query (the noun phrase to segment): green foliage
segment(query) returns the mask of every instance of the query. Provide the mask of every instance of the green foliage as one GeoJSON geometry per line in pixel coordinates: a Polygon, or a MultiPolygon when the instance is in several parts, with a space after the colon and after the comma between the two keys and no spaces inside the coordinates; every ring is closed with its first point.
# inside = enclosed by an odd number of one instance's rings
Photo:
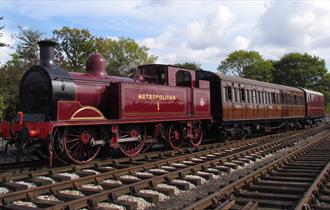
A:
{"type": "Polygon", "coordinates": [[[21,62],[28,65],[33,65],[37,64],[39,55],[39,51],[38,47],[37,42],[41,40],[44,33],[38,32],[40,31],[30,29],[26,29],[22,27],[19,26],[19,32],[18,34],[14,34],[14,37],[17,41],[16,50],[14,56],[21,62]]]}
{"type": "Polygon", "coordinates": [[[0,83],[1,85],[0,90],[0,94],[3,98],[4,104],[5,104],[3,117],[7,119],[10,119],[16,113],[20,110],[19,103],[19,86],[21,78],[24,72],[28,67],[28,65],[24,63],[20,60],[16,54],[13,54],[12,60],[9,61],[0,67],[0,83]]]}
{"type": "Polygon", "coordinates": [[[6,106],[4,100],[4,98],[1,94],[0,97],[0,120],[3,119],[4,112],[6,108],[6,106]]]}
{"type": "Polygon", "coordinates": [[[108,72],[112,75],[120,75],[118,68],[129,65],[139,65],[149,63],[154,63],[157,59],[157,57],[152,55],[148,56],[148,51],[149,49],[144,46],[140,46],[136,41],[130,38],[123,38],[115,39],[98,37],[94,36],[86,29],[80,29],[64,27],[62,29],[53,31],[54,37],[60,44],[59,49],[60,55],[57,56],[60,66],[68,70],[84,72],[85,63],[90,53],[94,52],[98,52],[102,54],[108,62],[108,72]]]}
{"type": "Polygon", "coordinates": [[[124,38],[122,37],[118,39],[104,38],[95,38],[95,50],[102,54],[108,62],[108,71],[110,75],[122,75],[124,76],[128,73],[125,71],[121,71],[121,69],[125,69],[126,66],[132,66],[145,64],[156,63],[157,57],[152,55],[148,55],[148,48],[144,46],[141,47],[137,42],[130,38],[124,38]]]}
{"type": "Polygon", "coordinates": [[[178,63],[174,64],[174,66],[181,67],[181,68],[185,68],[193,70],[197,70],[201,69],[201,64],[193,62],[186,62],[182,63],[178,63]]]}
{"type": "Polygon", "coordinates": [[[273,78],[275,83],[298,87],[301,87],[313,90],[322,92],[325,96],[326,102],[328,107],[330,104],[330,75],[327,70],[326,65],[324,60],[316,56],[313,56],[306,53],[303,54],[299,53],[290,53],[285,55],[278,61],[274,62],[273,78]]]}
{"type": "Polygon", "coordinates": [[[306,53],[305,54],[297,53],[290,53],[285,55],[278,61],[274,63],[274,69],[273,74],[274,82],[282,84],[289,85],[297,87],[304,87],[312,89],[318,88],[320,86],[325,82],[324,78],[327,73],[327,71],[324,60],[318,57],[310,55],[306,53]]]}
{"type": "Polygon", "coordinates": [[[238,50],[228,55],[228,56],[225,60],[221,61],[219,66],[218,66],[217,70],[225,74],[236,75],[242,77],[259,80],[268,82],[272,82],[272,64],[270,61],[264,60],[260,54],[256,51],[250,51],[238,50]]]}
{"type": "Polygon", "coordinates": [[[61,29],[53,31],[53,35],[55,40],[59,42],[59,48],[58,46],[59,54],[57,57],[59,62],[61,62],[57,64],[70,71],[76,71],[80,72],[84,71],[85,62],[89,54],[94,51],[94,43],[95,37],[90,33],[88,29],[80,29],[65,27],[61,29]]]}

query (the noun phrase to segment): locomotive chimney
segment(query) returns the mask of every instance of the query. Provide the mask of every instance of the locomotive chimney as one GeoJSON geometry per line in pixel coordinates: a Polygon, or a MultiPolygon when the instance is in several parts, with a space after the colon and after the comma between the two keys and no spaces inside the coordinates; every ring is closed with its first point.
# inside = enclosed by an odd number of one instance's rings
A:
{"type": "Polygon", "coordinates": [[[58,43],[52,40],[41,40],[43,41],[39,41],[38,43],[40,50],[40,65],[49,66],[54,64],[55,47],[58,43]]]}

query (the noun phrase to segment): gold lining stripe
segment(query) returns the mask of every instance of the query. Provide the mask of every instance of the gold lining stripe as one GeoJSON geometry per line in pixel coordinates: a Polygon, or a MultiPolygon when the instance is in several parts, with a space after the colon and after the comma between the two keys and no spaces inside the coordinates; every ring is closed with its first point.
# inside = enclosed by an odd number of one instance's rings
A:
{"type": "Polygon", "coordinates": [[[71,116],[70,120],[96,120],[105,119],[104,115],[97,109],[94,107],[90,106],[86,106],[84,107],[83,107],[79,109],[71,116]],[[92,110],[96,112],[101,116],[98,117],[74,117],[80,112],[84,110],[92,110]]]}

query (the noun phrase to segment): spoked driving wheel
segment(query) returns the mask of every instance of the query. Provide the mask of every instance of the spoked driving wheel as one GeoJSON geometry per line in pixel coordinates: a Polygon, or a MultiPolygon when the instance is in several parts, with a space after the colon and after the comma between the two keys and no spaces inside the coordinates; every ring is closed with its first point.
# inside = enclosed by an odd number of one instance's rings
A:
{"type": "Polygon", "coordinates": [[[192,124],[192,138],[189,138],[189,140],[193,147],[198,147],[202,142],[203,137],[203,133],[202,128],[200,122],[197,122],[192,124]]]}
{"type": "Polygon", "coordinates": [[[63,163],[67,163],[63,157],[67,156],[66,155],[64,149],[62,138],[63,133],[60,128],[55,128],[53,133],[52,134],[51,142],[53,150],[54,155],[56,159],[63,163]]]}
{"type": "Polygon", "coordinates": [[[119,147],[121,151],[124,155],[129,157],[132,156],[139,154],[144,147],[146,136],[146,129],[144,125],[122,125],[119,127],[118,138],[118,139],[120,147],[119,147]]]}
{"type": "Polygon", "coordinates": [[[169,145],[172,149],[177,150],[181,148],[183,143],[183,136],[182,131],[179,125],[180,124],[172,124],[168,129],[168,141],[169,145]]]}
{"type": "Polygon", "coordinates": [[[64,129],[63,138],[63,144],[65,153],[69,160],[77,164],[81,164],[86,163],[94,159],[98,154],[100,150],[100,145],[93,145],[93,144],[97,139],[97,131],[95,128],[89,127],[69,127],[71,128],[66,128],[64,129]]]}

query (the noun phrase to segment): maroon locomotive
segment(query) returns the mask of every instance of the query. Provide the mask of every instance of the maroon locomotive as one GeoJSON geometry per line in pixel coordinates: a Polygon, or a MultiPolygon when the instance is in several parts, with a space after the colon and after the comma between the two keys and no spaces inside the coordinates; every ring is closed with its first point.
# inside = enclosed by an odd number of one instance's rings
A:
{"type": "Polygon", "coordinates": [[[15,121],[0,123],[0,135],[11,144],[15,144],[19,151],[23,149],[24,145],[35,144],[43,146],[44,150],[48,151],[51,164],[54,156],[63,161],[81,164],[93,160],[99,153],[102,148],[119,149],[125,156],[134,156],[155,142],[166,143],[173,149],[177,149],[186,144],[196,147],[201,144],[206,132],[210,134],[215,134],[222,138],[245,135],[260,130],[264,131],[282,128],[295,128],[317,123],[324,115],[324,96],[318,92],[223,75],[201,70],[195,71],[168,65],[159,65],[155,64],[139,66],[136,74],[129,78],[111,76],[106,73],[107,62],[100,54],[96,53],[90,55],[86,63],[86,73],[68,72],[56,66],[53,62],[55,41],[44,40],[39,42],[40,50],[40,64],[32,67],[24,74],[20,86],[20,99],[22,106],[22,110],[15,121]]]}

